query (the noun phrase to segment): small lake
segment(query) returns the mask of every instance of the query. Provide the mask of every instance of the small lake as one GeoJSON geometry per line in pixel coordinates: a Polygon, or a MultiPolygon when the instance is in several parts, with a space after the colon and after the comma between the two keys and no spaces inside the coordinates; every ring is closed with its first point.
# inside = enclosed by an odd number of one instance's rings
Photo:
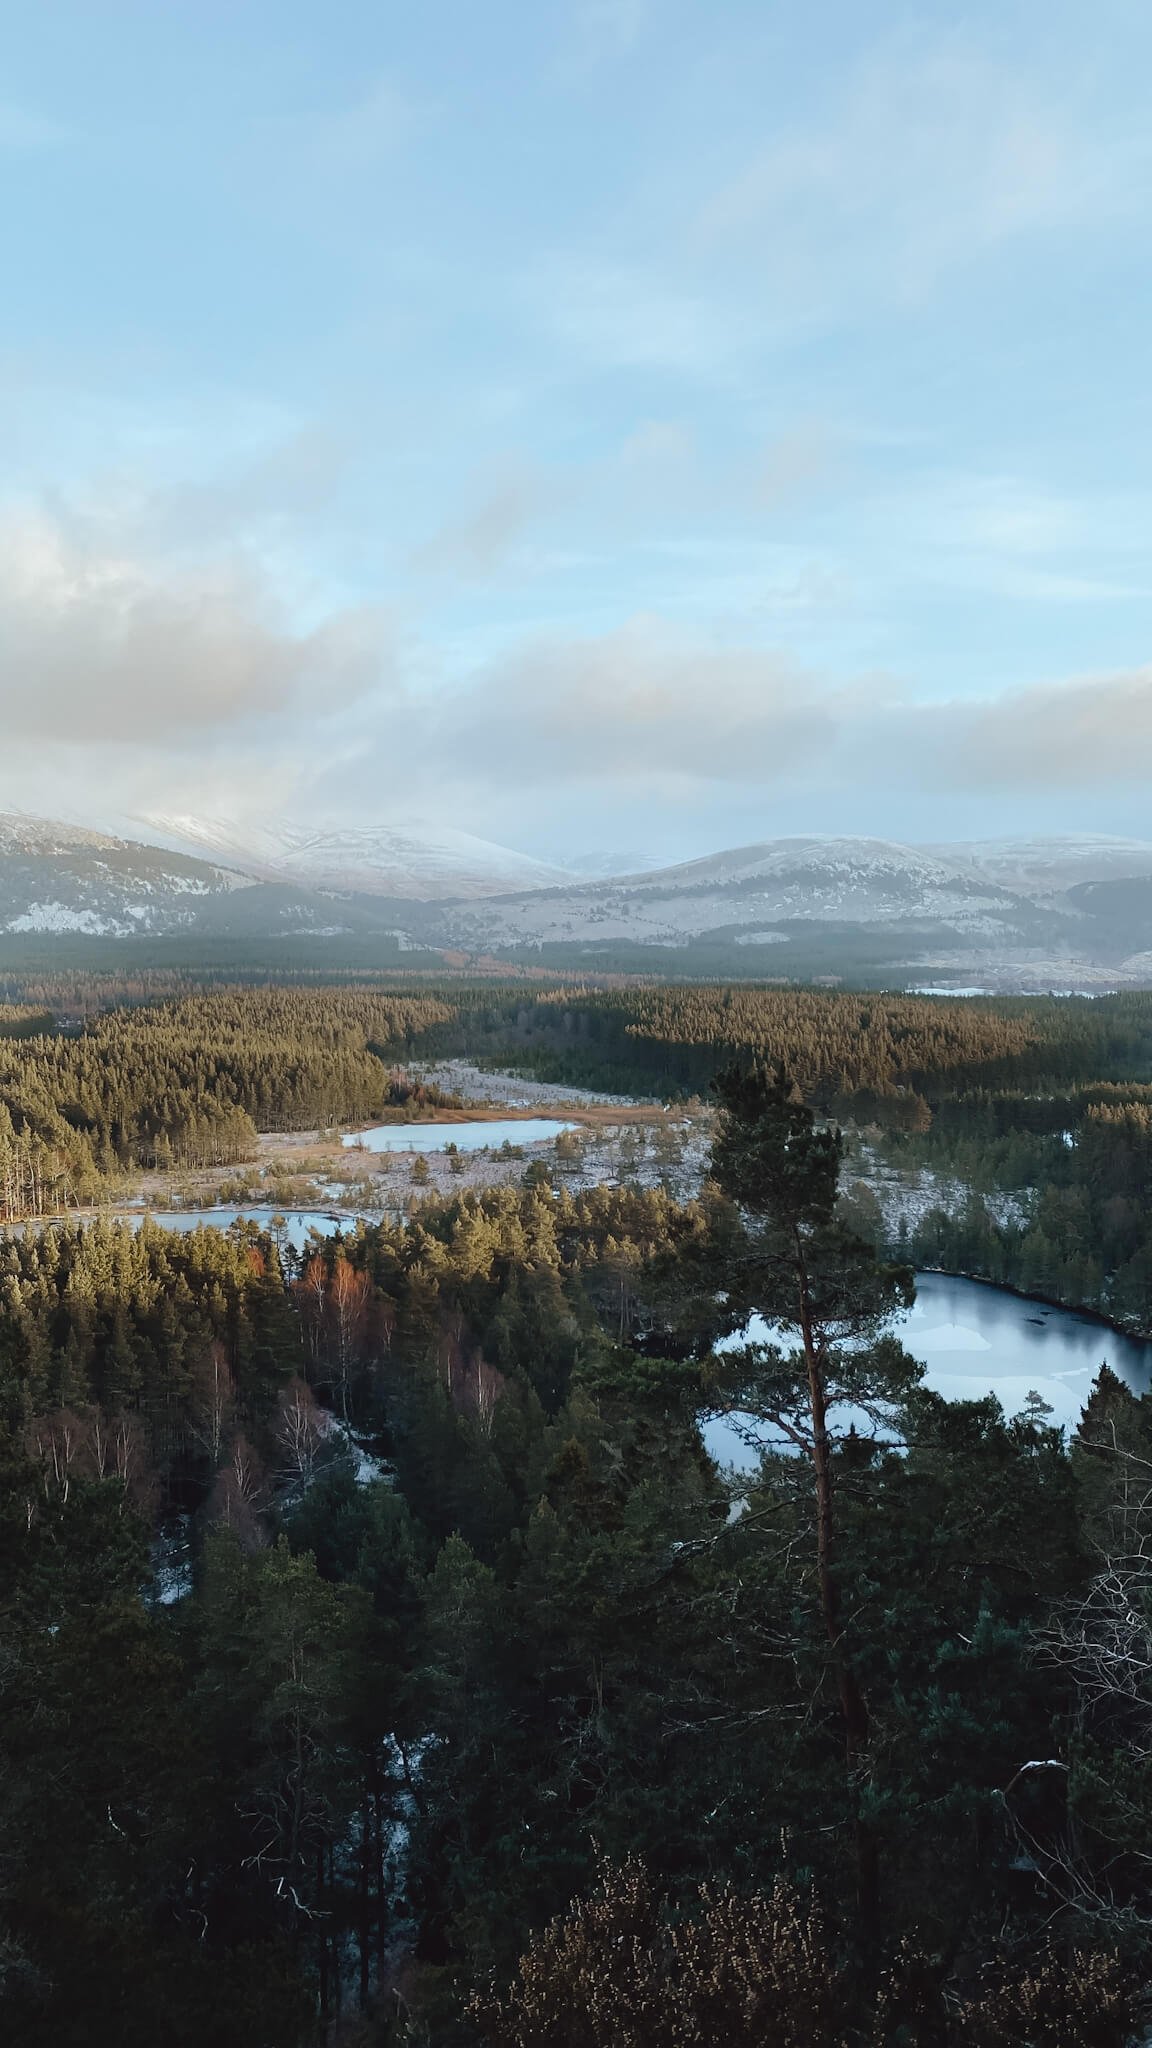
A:
{"type": "Polygon", "coordinates": [[[451,1124],[416,1123],[384,1125],[344,1136],[342,1143],[347,1149],[364,1149],[371,1152],[441,1152],[453,1145],[461,1152],[498,1148],[507,1142],[515,1146],[539,1144],[578,1127],[572,1123],[548,1118],[509,1118],[451,1124]]]}
{"type": "MultiPolygon", "coordinates": [[[[322,1211],[280,1211],[273,1207],[258,1207],[244,1208],[215,1207],[184,1211],[147,1211],[150,1220],[163,1228],[188,1233],[202,1227],[224,1230],[237,1221],[249,1222],[299,1251],[308,1244],[312,1229],[324,1236],[332,1236],[337,1230],[354,1231],[357,1218],[350,1213],[341,1217],[322,1211]],[[273,1229],[274,1217],[282,1218],[281,1225],[273,1229]]],[[[136,1228],[143,1219],[143,1213],[117,1212],[116,1220],[129,1222],[136,1228]]]]}
{"type": "MultiPolygon", "coordinates": [[[[1074,1429],[1096,1373],[1103,1361],[1136,1393],[1147,1391],[1152,1383],[1152,1344],[1127,1337],[1088,1316],[1027,1299],[980,1281],[927,1272],[916,1274],[917,1298],[913,1309],[892,1326],[907,1349],[925,1364],[925,1385],[948,1399],[975,1399],[994,1392],[1009,1417],[1021,1409],[1030,1391],[1038,1392],[1051,1408],[1050,1424],[1074,1429]]],[[[720,1462],[748,1470],[757,1458],[722,1417],[705,1424],[704,1437],[710,1451],[720,1462]]],[[[767,1327],[756,1317],[746,1332],[750,1342],[767,1337],[767,1327]]]]}
{"type": "Polygon", "coordinates": [[[201,1227],[224,1231],[237,1222],[249,1223],[299,1251],[307,1245],[313,1230],[324,1236],[355,1230],[358,1215],[354,1212],[282,1210],[269,1206],[236,1206],[220,1205],[188,1210],[149,1209],[136,1206],[57,1215],[41,1219],[16,1221],[0,1226],[0,1237],[6,1232],[18,1235],[52,1228],[91,1227],[102,1222],[138,1230],[146,1220],[165,1229],[188,1234],[201,1227]]]}

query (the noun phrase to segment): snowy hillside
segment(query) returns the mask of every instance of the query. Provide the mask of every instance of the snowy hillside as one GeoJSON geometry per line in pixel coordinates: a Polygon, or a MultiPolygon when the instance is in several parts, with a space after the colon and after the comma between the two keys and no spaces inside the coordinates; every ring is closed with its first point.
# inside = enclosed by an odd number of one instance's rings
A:
{"type": "Polygon", "coordinates": [[[206,905],[226,901],[245,884],[245,878],[204,862],[74,825],[15,814],[0,814],[0,932],[121,936],[185,928],[197,922],[206,905]]]}
{"type": "Polygon", "coordinates": [[[794,837],[738,847],[674,866],[491,900],[429,906],[425,942],[495,953],[549,952],[558,965],[569,954],[600,963],[659,971],[659,951],[678,953],[689,972],[864,978],[996,989],[1095,989],[1148,982],[1152,945],[1152,848],[1142,842],[1079,838],[930,848],[868,838],[794,837]]]}
{"type": "Polygon", "coordinates": [[[925,847],[867,838],[793,837],[734,848],[685,863],[591,880],[451,828],[406,825],[319,828],[270,819],[253,826],[219,818],[155,817],[134,837],[14,814],[0,817],[0,936],[19,941],[144,937],[335,942],[370,948],[368,959],[447,950],[660,972],[662,962],[688,973],[863,979],[895,984],[1026,989],[1126,986],[1152,983],[1152,844],[1086,837],[925,847]]]}
{"type": "Polygon", "coordinates": [[[256,878],[229,866],[138,840],[57,821],[0,813],[0,937],[33,938],[225,937],[246,939],[331,937],[362,929],[379,930],[381,921],[359,918],[321,892],[256,878]]]}
{"type": "Polygon", "coordinates": [[[842,879],[855,887],[863,877],[910,877],[923,888],[955,875],[956,863],[947,859],[946,848],[937,853],[877,838],[814,835],[789,837],[721,850],[714,854],[628,878],[657,885],[723,883],[819,874],[842,879]]]}
{"type": "Polygon", "coordinates": [[[445,911],[442,926],[457,939],[486,944],[622,939],[650,945],[677,945],[721,929],[737,939],[749,933],[771,944],[769,927],[796,921],[843,924],[933,924],[995,940],[1032,919],[1031,905],[973,872],[916,849],[880,840],[795,838],[737,848],[672,867],[525,896],[445,911]]]}
{"type": "Polygon", "coordinates": [[[977,878],[954,862],[914,847],[871,838],[795,837],[739,848],[629,879],[632,888],[668,893],[721,891],[758,903],[757,916],[806,917],[854,922],[911,918],[959,918],[965,925],[985,918],[1002,919],[1007,906],[1003,890],[989,879],[977,878]]]}
{"type": "Polygon", "coordinates": [[[923,849],[966,868],[1001,887],[1027,894],[1051,894],[1089,883],[1152,877],[1152,842],[1101,835],[1083,835],[975,842],[923,849]]]}
{"type": "Polygon", "coordinates": [[[478,897],[550,887],[568,879],[564,871],[500,845],[450,827],[417,825],[307,826],[270,818],[251,824],[210,817],[151,815],[141,821],[151,835],[183,851],[220,858],[254,876],[319,889],[422,901],[478,897]]]}

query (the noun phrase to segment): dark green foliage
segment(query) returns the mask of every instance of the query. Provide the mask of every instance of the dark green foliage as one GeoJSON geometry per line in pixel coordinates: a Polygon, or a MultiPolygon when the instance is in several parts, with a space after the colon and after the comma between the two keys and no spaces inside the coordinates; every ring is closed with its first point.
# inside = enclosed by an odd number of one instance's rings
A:
{"type": "MultiPolygon", "coordinates": [[[[0,2025],[19,2042],[306,2048],[311,2043],[683,2048],[716,2041],[796,2048],[1129,2047],[1141,2021],[1129,1988],[1148,1978],[1152,1608],[1146,1572],[1150,1407],[1102,1373],[1070,1449],[1035,1407],[1009,1422],[992,1400],[949,1404],[930,1394],[885,1327],[908,1282],[873,1248],[868,1204],[839,1205],[843,1142],[791,1087],[747,1065],[724,1084],[714,1181],[696,1204],[626,1188],[554,1193],[542,1181],[421,1205],[407,1220],[326,1244],[287,1272],[258,1234],[63,1227],[0,1239],[0,2025]],[[733,1489],[705,1454],[697,1421],[718,1405],[792,1427],[733,1489]],[[178,1513],[192,1546],[193,1591],[169,1609],[157,1603],[149,1546],[178,1513]],[[712,1351],[755,1307],[779,1327],[759,1345],[712,1351]],[[849,1426],[846,1399],[887,1420],[900,1441],[849,1426]]],[[[1047,1176],[1016,1241],[977,1201],[935,1230],[974,1263],[1011,1256],[1144,1298],[1150,1160],[1138,1065],[1147,1048],[1140,1005],[951,1005],[754,991],[470,989],[451,999],[223,992],[99,1017],[92,1031],[5,1037],[12,1142],[83,1177],[173,1139],[188,1104],[284,1122],[384,1105],[397,1039],[466,1051],[517,1038],[683,1085],[708,1080],[726,1050],[790,1056],[817,1100],[871,1105],[909,1158],[963,1158],[978,1197],[1019,1172],[1047,1176]],[[1125,1086],[1111,1094],[1085,1079],[1108,1063],[1125,1086]]]]}
{"type": "Polygon", "coordinates": [[[221,992],[166,1003],[118,1007],[97,1014],[78,1032],[31,1037],[0,1033],[0,1219],[47,1213],[94,1197],[102,1180],[132,1165],[190,1166],[230,1164],[253,1156],[258,1129],[298,1129],[384,1114],[395,1089],[382,1060],[452,1014],[436,998],[367,996],[331,988],[320,996],[285,990],[221,992]]]}

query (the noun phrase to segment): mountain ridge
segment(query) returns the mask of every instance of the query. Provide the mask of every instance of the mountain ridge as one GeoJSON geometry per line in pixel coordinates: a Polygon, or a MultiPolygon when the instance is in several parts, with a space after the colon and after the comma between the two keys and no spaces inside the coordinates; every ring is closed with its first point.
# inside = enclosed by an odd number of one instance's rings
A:
{"type": "Polygon", "coordinates": [[[625,876],[573,874],[452,828],[407,825],[341,826],[162,816],[139,822],[144,838],[13,812],[0,816],[0,934],[11,939],[316,940],[370,946],[378,953],[423,952],[638,971],[798,979],[852,975],[918,982],[931,978],[1003,989],[1152,983],[1152,842],[1085,835],[920,846],[866,836],[800,835],[760,841],[625,876]]]}
{"type": "Polygon", "coordinates": [[[299,824],[289,819],[266,817],[244,825],[228,819],[149,813],[138,821],[166,843],[201,858],[222,857],[252,876],[316,889],[421,901],[457,896],[465,898],[555,885],[569,879],[565,871],[509,848],[450,827],[409,824],[362,826],[333,823],[299,824]]]}

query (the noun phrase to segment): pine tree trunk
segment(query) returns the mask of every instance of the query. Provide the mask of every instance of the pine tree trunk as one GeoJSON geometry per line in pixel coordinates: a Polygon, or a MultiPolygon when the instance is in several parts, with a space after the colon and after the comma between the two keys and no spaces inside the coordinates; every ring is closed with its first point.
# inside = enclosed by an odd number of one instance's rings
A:
{"type": "Polygon", "coordinates": [[[874,1907],[878,1878],[877,1854],[874,1833],[859,1812],[860,1779],[866,1763],[871,1727],[866,1702],[844,1650],[840,1590],[835,1569],[834,1477],[827,1421],[827,1391],[823,1357],[815,1335],[810,1292],[802,1243],[797,1232],[794,1243],[799,1292],[800,1322],[808,1382],[816,1519],[817,1578],[823,1624],[832,1657],[843,1723],[846,1773],[854,1808],[858,1909],[866,1917],[874,1907]]]}

